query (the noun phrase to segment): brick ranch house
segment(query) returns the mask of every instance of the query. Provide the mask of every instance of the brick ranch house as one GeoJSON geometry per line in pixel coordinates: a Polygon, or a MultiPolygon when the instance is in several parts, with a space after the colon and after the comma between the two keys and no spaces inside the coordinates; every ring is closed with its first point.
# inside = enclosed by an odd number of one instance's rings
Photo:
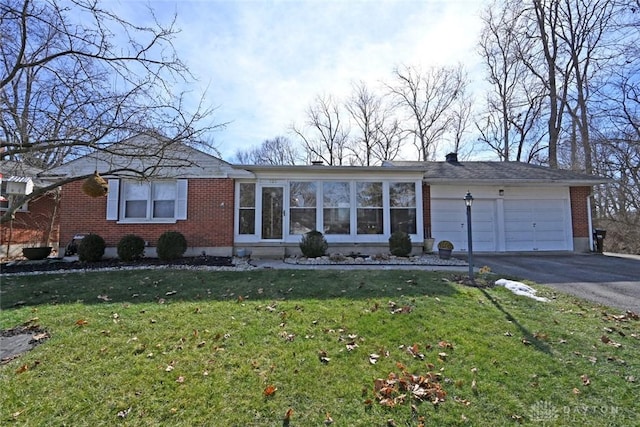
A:
{"type": "MultiPolygon", "coordinates": [[[[185,234],[189,247],[186,255],[231,255],[242,249],[250,251],[254,257],[281,257],[300,253],[298,244],[304,233],[314,229],[324,232],[331,252],[354,252],[367,253],[388,252],[388,238],[395,231],[405,231],[411,236],[415,253],[422,251],[423,239],[451,240],[459,253],[467,251],[465,193],[473,194],[472,219],[474,252],[550,251],[588,251],[592,249],[590,207],[591,187],[607,181],[598,177],[516,162],[458,162],[454,154],[442,162],[388,162],[376,167],[310,165],[290,166],[235,165],[181,144],[174,159],[186,160],[179,166],[154,165],[154,178],[141,181],[130,175],[104,176],[109,185],[108,196],[93,199],[81,191],[82,182],[69,183],[62,188],[60,204],[60,243],[69,242],[77,233],[97,233],[108,243],[107,256],[115,256],[117,241],[126,234],[137,234],[148,242],[147,256],[155,256],[155,242],[164,231],[175,230],[185,234]]],[[[79,158],[49,172],[49,176],[81,175],[111,170],[117,165],[132,162],[132,158],[96,153],[79,158]]],[[[154,136],[140,135],[126,141],[149,147],[154,144],[154,136]]]]}

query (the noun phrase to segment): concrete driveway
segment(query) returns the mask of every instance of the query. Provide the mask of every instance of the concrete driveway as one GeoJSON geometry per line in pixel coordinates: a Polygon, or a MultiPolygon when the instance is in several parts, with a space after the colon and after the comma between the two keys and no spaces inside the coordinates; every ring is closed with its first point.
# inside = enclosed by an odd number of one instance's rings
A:
{"type": "Polygon", "coordinates": [[[549,286],[560,291],[580,297],[597,303],[625,310],[640,312],[640,256],[625,255],[605,253],[606,254],[544,254],[524,255],[520,254],[498,255],[474,255],[474,265],[478,267],[488,265],[494,273],[515,276],[549,286]]]}

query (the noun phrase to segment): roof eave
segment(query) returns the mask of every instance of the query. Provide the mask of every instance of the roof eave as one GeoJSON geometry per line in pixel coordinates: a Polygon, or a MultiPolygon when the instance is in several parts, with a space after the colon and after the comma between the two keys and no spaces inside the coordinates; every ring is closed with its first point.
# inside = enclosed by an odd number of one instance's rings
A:
{"type": "Polygon", "coordinates": [[[428,184],[469,185],[505,185],[522,186],[539,185],[562,186],[591,186],[605,184],[612,181],[609,179],[576,180],[530,179],[463,179],[441,178],[425,178],[424,182],[428,184]]]}

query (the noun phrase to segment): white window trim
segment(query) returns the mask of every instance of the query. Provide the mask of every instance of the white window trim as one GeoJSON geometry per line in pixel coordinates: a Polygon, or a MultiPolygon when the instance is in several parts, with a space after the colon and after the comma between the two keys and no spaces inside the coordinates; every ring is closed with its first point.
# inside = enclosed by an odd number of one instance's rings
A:
{"type": "MultiPolygon", "coordinates": [[[[109,189],[107,199],[106,220],[115,220],[119,224],[172,224],[178,221],[187,219],[188,189],[188,179],[179,179],[175,180],[176,190],[176,194],[173,218],[153,218],[152,219],[149,204],[147,218],[124,218],[125,203],[126,201],[121,194],[121,183],[119,179],[108,179],[109,189]]],[[[151,188],[149,190],[149,198],[148,203],[151,203],[152,193],[151,188]]],[[[154,182],[149,182],[150,187],[154,182]]]]}
{"type": "Polygon", "coordinates": [[[338,179],[320,180],[312,179],[292,178],[286,181],[280,180],[259,179],[255,181],[238,180],[235,184],[235,200],[234,239],[236,243],[246,243],[275,242],[271,240],[260,240],[261,220],[261,200],[259,196],[264,186],[284,186],[283,203],[283,208],[286,214],[283,220],[283,243],[299,243],[302,235],[294,234],[289,234],[289,228],[288,217],[290,213],[289,196],[289,183],[311,181],[318,183],[316,187],[316,224],[322,225],[324,221],[323,214],[324,208],[322,190],[322,183],[326,181],[349,182],[350,186],[350,234],[336,235],[328,234],[324,236],[329,243],[357,243],[388,244],[388,240],[391,233],[389,187],[390,183],[411,183],[415,185],[416,207],[416,233],[410,235],[413,242],[421,242],[423,238],[423,231],[424,227],[423,220],[422,181],[402,178],[368,179],[344,178],[338,179]],[[383,234],[357,234],[357,222],[356,182],[382,182],[383,191],[383,234]],[[239,193],[240,183],[254,183],[256,187],[256,199],[255,203],[256,215],[256,234],[239,234],[237,217],[239,213],[239,193]]]}

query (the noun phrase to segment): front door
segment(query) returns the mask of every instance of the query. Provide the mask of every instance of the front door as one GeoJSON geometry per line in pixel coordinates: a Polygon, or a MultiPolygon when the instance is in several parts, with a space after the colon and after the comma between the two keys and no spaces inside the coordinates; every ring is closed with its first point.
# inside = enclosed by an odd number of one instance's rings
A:
{"type": "Polygon", "coordinates": [[[283,206],[283,200],[284,188],[281,186],[270,186],[268,187],[262,187],[262,222],[261,239],[274,239],[279,240],[283,238],[283,215],[284,211],[283,206]]]}

